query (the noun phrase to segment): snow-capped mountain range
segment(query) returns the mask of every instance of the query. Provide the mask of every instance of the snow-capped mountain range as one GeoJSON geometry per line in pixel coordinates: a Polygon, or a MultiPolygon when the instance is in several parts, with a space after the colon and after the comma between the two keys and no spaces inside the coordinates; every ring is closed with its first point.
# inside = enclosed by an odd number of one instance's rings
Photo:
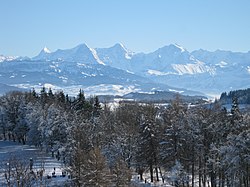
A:
{"type": "Polygon", "coordinates": [[[6,61],[10,61],[20,58],[17,56],[8,56],[0,55],[0,62],[6,61]]]}
{"type": "Polygon", "coordinates": [[[62,89],[69,94],[78,92],[81,87],[89,94],[126,94],[130,92],[151,92],[156,90],[173,91],[193,95],[202,92],[206,94],[212,94],[219,95],[221,92],[250,87],[250,52],[244,53],[218,50],[214,52],[210,52],[205,50],[199,50],[191,52],[176,44],[165,46],[151,53],[134,53],[119,43],[109,48],[92,48],[85,44],[82,44],[70,49],[63,50],[59,49],[52,53],[46,46],[37,56],[32,58],[10,57],[0,56],[0,83],[21,88],[37,88],[44,85],[56,89],[62,89]],[[189,90],[198,91],[193,92],[189,90]]]}

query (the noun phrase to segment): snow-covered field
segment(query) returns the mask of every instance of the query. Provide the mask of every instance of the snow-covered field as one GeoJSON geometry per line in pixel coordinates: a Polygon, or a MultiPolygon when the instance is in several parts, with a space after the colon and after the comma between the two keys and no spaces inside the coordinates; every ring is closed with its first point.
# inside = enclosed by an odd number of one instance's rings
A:
{"type": "MultiPolygon", "coordinates": [[[[43,180],[47,187],[58,186],[63,186],[68,180],[68,176],[62,177],[62,173],[65,169],[64,164],[60,161],[43,152],[34,146],[24,145],[15,142],[9,141],[4,141],[0,140],[0,186],[8,186],[6,181],[5,174],[11,162],[16,159],[19,162],[26,163],[29,171],[31,157],[33,161],[33,165],[32,167],[33,171],[37,172],[42,168],[44,168],[43,180]],[[51,176],[55,170],[55,177],[48,178],[47,176],[51,176]]],[[[151,183],[149,182],[150,177],[148,173],[145,173],[143,177],[144,179],[143,181],[139,181],[138,175],[134,173],[132,180],[132,184],[137,187],[147,187],[151,186],[158,187],[164,186],[165,187],[172,187],[166,183],[162,183],[162,181],[151,183]],[[146,178],[146,183],[144,182],[146,178]]],[[[10,166],[13,171],[15,167],[10,166]]]]}
{"type": "Polygon", "coordinates": [[[35,147],[34,146],[24,145],[9,141],[2,141],[1,139],[0,144],[0,186],[6,186],[7,182],[5,178],[6,169],[10,164],[10,168],[14,169],[12,165],[9,163],[12,163],[14,159],[21,163],[25,163],[30,167],[31,158],[33,160],[33,164],[32,169],[37,172],[38,171],[42,168],[44,168],[43,178],[45,178],[42,180],[46,180],[46,186],[62,186],[63,183],[67,181],[68,177],[67,176],[63,177],[62,176],[62,172],[64,169],[63,163],[41,151],[35,147]],[[53,171],[55,171],[55,177],[48,178],[47,176],[52,176],[53,171]]]}
{"type": "Polygon", "coordinates": [[[137,187],[174,187],[172,186],[165,182],[166,183],[161,182],[163,181],[161,180],[157,182],[156,181],[152,183],[150,181],[150,177],[149,173],[147,173],[143,175],[144,180],[142,181],[140,181],[138,177],[140,176],[136,175],[133,175],[132,180],[132,184],[133,184],[137,187]]]}

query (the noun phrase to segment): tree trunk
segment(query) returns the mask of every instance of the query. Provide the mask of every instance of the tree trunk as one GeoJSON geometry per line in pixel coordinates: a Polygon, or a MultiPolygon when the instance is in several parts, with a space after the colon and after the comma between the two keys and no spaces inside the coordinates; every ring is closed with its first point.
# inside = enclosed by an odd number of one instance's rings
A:
{"type": "Polygon", "coordinates": [[[189,183],[190,179],[189,180],[190,169],[190,165],[188,165],[186,166],[187,170],[187,176],[186,174],[184,182],[186,185],[186,187],[189,187],[189,183]]]}
{"type": "Polygon", "coordinates": [[[206,173],[206,165],[205,167],[206,162],[206,158],[204,156],[203,169],[203,187],[206,187],[206,182],[207,178],[206,173]]]}
{"type": "Polygon", "coordinates": [[[151,182],[153,182],[153,167],[151,163],[150,165],[150,174],[151,182]]]}
{"type": "Polygon", "coordinates": [[[163,185],[164,183],[164,178],[161,171],[160,167],[159,166],[159,170],[162,180],[163,185]]]}
{"type": "Polygon", "coordinates": [[[202,179],[202,174],[201,169],[202,171],[201,164],[201,156],[199,156],[199,187],[202,187],[202,183],[201,185],[202,179]]]}
{"type": "Polygon", "coordinates": [[[249,185],[250,176],[249,169],[249,165],[247,163],[246,168],[246,186],[249,186],[250,184],[249,185]]]}
{"type": "Polygon", "coordinates": [[[9,140],[11,140],[11,136],[10,132],[8,132],[8,136],[9,140]]]}
{"type": "Polygon", "coordinates": [[[140,181],[143,181],[143,173],[138,174],[140,175],[140,181]]]}
{"type": "Polygon", "coordinates": [[[156,167],[155,166],[156,176],[157,181],[159,181],[158,168],[156,167]]]}
{"type": "Polygon", "coordinates": [[[195,169],[194,166],[195,168],[194,158],[193,156],[192,165],[192,187],[194,187],[195,171],[195,169]]]}
{"type": "Polygon", "coordinates": [[[225,177],[225,173],[223,169],[222,171],[221,176],[222,183],[221,181],[221,187],[224,187],[225,185],[225,179],[226,181],[225,177]]]}
{"type": "Polygon", "coordinates": [[[12,135],[13,142],[17,142],[16,141],[14,134],[12,134],[12,135]]]}
{"type": "Polygon", "coordinates": [[[6,130],[4,126],[3,129],[3,136],[4,140],[8,139],[6,137],[6,130]]]}
{"type": "Polygon", "coordinates": [[[143,174],[144,170],[142,168],[138,168],[138,173],[140,176],[140,181],[143,181],[143,174]]]}
{"type": "Polygon", "coordinates": [[[216,177],[216,176],[213,170],[213,167],[212,170],[210,173],[211,187],[216,187],[216,179],[215,181],[216,177]]]}
{"type": "Polygon", "coordinates": [[[26,144],[25,139],[23,136],[22,140],[22,144],[25,145],[26,144]]]}

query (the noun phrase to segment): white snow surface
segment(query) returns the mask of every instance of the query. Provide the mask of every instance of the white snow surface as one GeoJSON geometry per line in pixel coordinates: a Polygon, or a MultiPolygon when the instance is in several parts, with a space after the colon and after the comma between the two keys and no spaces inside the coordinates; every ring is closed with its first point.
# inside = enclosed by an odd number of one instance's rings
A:
{"type": "Polygon", "coordinates": [[[173,69],[177,71],[179,75],[188,74],[198,74],[206,72],[210,71],[209,70],[209,69],[205,64],[205,63],[199,61],[193,64],[172,64],[173,69]]]}
{"type": "Polygon", "coordinates": [[[10,141],[6,141],[0,140],[0,165],[1,163],[0,172],[0,186],[4,186],[6,185],[6,181],[4,177],[4,173],[3,170],[5,166],[9,161],[9,159],[13,159],[14,158],[29,164],[30,158],[32,158],[34,163],[33,166],[33,170],[36,171],[40,170],[41,164],[43,162],[45,162],[44,169],[45,169],[44,178],[48,183],[48,187],[56,185],[63,185],[64,181],[65,183],[67,179],[67,177],[60,177],[62,174],[62,172],[65,168],[61,161],[56,160],[56,159],[51,157],[44,152],[41,151],[35,147],[34,146],[24,145],[14,142],[10,141]],[[47,179],[47,175],[51,176],[53,171],[55,167],[55,172],[56,178],[47,179]]]}
{"type": "Polygon", "coordinates": [[[181,52],[185,52],[186,51],[185,48],[184,48],[178,44],[175,43],[174,46],[175,46],[181,50],[181,52]]]}
{"type": "MultiPolygon", "coordinates": [[[[84,94],[87,96],[100,95],[117,95],[121,96],[132,92],[140,92],[141,90],[131,85],[123,86],[125,85],[111,84],[102,84],[90,86],[86,86],[78,85],[62,87],[58,86],[49,83],[34,85],[28,84],[18,84],[12,85],[19,88],[28,89],[30,90],[34,88],[36,92],[40,92],[41,88],[44,87],[49,90],[49,88],[54,92],[62,91],[63,90],[65,94],[67,94],[70,96],[76,96],[80,93],[79,92],[80,89],[84,90],[84,94]]],[[[95,76],[94,74],[90,75],[89,74],[85,74],[85,76],[91,76],[91,77],[95,76]]],[[[64,80],[65,81],[67,81],[67,78],[63,77],[60,78],[64,80]]]]}
{"type": "Polygon", "coordinates": [[[125,47],[122,43],[118,43],[118,45],[122,46],[121,47],[125,52],[125,58],[129,60],[131,59],[134,53],[130,50],[125,47]]]}
{"type": "Polygon", "coordinates": [[[218,66],[222,68],[226,67],[228,64],[228,63],[224,61],[220,61],[222,62],[216,64],[216,66],[218,66]]]}
{"type": "Polygon", "coordinates": [[[96,50],[92,48],[89,48],[97,62],[100,64],[104,65],[106,64],[102,61],[100,59],[97,54],[96,50]]]}
{"type": "Polygon", "coordinates": [[[78,87],[79,84],[84,84],[85,79],[90,80],[91,86],[95,86],[99,88],[96,84],[123,85],[128,82],[129,86],[141,87],[141,89],[145,89],[147,79],[153,82],[168,85],[173,87],[177,86],[184,89],[194,90],[205,93],[209,92],[213,92],[217,94],[234,89],[240,89],[249,87],[250,65],[250,53],[243,53],[227,51],[219,51],[211,52],[203,50],[195,51],[191,53],[184,48],[177,44],[165,46],[151,53],[134,53],[128,50],[123,44],[119,43],[109,48],[89,48],[86,44],[82,44],[70,49],[58,50],[52,52],[46,47],[34,58],[28,58],[7,57],[0,55],[1,69],[1,81],[8,85],[33,83],[31,88],[37,85],[38,81],[44,84],[44,80],[58,86],[68,86],[78,87]],[[131,76],[131,74],[145,78],[144,80],[136,80],[140,77],[131,76]],[[25,73],[27,77],[22,77],[22,83],[19,78],[25,73]],[[127,74],[123,72],[118,72],[117,69],[124,70],[127,74]],[[39,76],[35,77],[35,72],[39,72],[39,76]],[[67,80],[59,77],[67,77],[67,80]],[[17,72],[15,76],[12,72],[17,72]],[[234,76],[238,74],[242,76],[234,76]],[[83,81],[79,81],[82,77],[83,81]],[[77,75],[76,80],[74,75],[77,75]],[[107,79],[102,78],[107,76],[107,79]],[[56,61],[56,63],[51,62],[56,61]]]}
{"type": "Polygon", "coordinates": [[[151,75],[161,76],[165,75],[174,74],[174,73],[167,72],[169,73],[159,71],[157,70],[148,70],[147,73],[151,75]]]}
{"type": "Polygon", "coordinates": [[[169,89],[170,92],[183,93],[185,91],[180,91],[172,89],[169,89]]]}
{"type": "Polygon", "coordinates": [[[51,53],[51,51],[45,46],[43,49],[44,52],[47,53],[51,53]]]}
{"type": "Polygon", "coordinates": [[[247,66],[247,70],[250,75],[250,66],[247,66]]]}
{"type": "Polygon", "coordinates": [[[9,61],[15,60],[16,59],[20,57],[16,56],[6,56],[0,55],[0,62],[9,61]]]}

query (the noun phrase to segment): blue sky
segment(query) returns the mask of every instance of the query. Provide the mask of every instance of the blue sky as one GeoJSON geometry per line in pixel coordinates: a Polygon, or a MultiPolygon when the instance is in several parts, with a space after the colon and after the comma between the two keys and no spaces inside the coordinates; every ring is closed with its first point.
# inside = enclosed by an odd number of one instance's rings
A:
{"type": "Polygon", "coordinates": [[[208,50],[213,51],[217,49],[245,52],[250,51],[250,0],[143,0],[0,0],[0,54],[9,55],[34,56],[45,46],[51,50],[71,48],[81,43],[86,43],[91,47],[110,47],[116,43],[120,42],[133,51],[138,52],[151,52],[165,45],[176,43],[191,51],[202,48],[208,50]]]}

